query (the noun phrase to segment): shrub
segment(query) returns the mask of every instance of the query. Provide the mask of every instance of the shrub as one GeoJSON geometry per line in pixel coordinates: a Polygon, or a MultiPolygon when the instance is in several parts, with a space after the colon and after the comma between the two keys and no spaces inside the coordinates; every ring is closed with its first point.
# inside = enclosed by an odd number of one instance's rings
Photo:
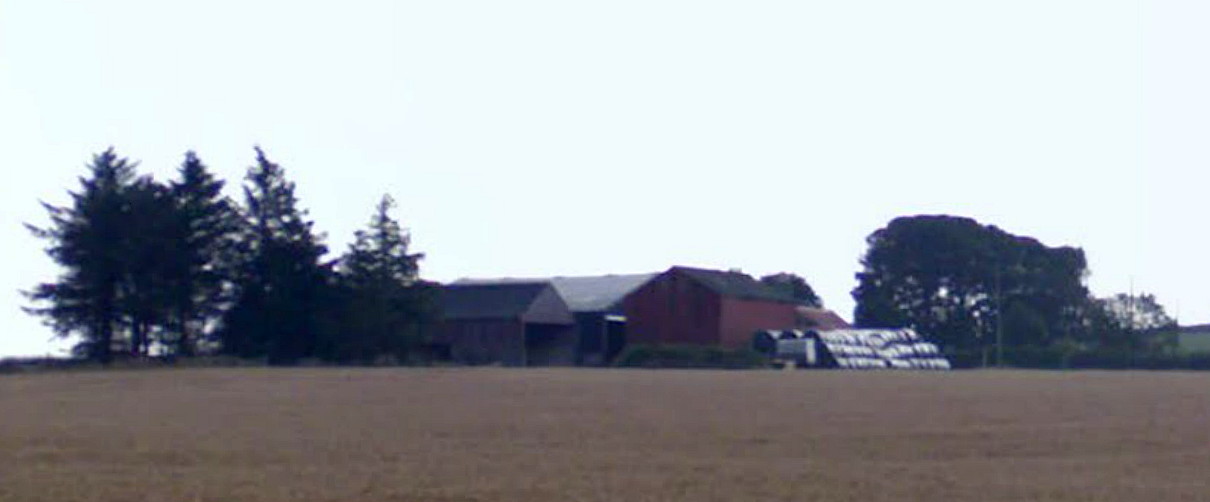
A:
{"type": "MultiPolygon", "coordinates": [[[[1052,347],[1004,347],[1005,367],[1043,369],[1100,369],[1104,370],[1127,369],[1170,370],[1190,369],[1197,370],[1210,370],[1210,353],[1185,354],[1138,349],[1116,348],[1066,348],[1052,347]]],[[[980,368],[983,364],[983,355],[981,350],[946,351],[947,356],[954,368],[980,368]]],[[[988,351],[988,366],[995,366],[995,350],[991,347],[988,351]]]]}
{"type": "Polygon", "coordinates": [[[613,364],[619,367],[646,368],[694,368],[739,369],[764,368],[769,367],[769,360],[764,356],[749,349],[727,349],[715,346],[693,345],[637,345],[626,348],[613,364]]]}

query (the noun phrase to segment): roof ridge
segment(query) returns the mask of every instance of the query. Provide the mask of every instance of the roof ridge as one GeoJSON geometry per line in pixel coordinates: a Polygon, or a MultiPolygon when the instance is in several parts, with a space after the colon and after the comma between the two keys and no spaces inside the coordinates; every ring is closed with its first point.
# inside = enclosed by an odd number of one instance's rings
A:
{"type": "Polygon", "coordinates": [[[763,300],[783,303],[800,304],[797,300],[761,282],[751,275],[740,271],[728,271],[679,266],[674,266],[668,271],[681,271],[713,291],[720,294],[745,299],[763,300]]]}

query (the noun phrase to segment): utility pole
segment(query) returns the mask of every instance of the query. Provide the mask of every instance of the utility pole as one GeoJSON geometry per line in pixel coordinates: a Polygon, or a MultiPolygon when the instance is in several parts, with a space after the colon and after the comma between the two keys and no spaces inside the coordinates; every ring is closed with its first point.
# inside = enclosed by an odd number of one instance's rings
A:
{"type": "Polygon", "coordinates": [[[995,276],[996,300],[996,363],[997,367],[1003,367],[1003,320],[1002,297],[1002,283],[1001,276],[1002,272],[1001,268],[997,265],[995,276]]]}

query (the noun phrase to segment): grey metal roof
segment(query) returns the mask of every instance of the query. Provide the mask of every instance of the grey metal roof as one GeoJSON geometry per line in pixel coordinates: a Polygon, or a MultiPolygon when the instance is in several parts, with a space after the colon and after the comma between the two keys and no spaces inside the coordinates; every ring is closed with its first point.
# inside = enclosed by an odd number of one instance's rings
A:
{"type": "Polygon", "coordinates": [[[658,274],[652,273],[643,274],[616,274],[597,276],[560,276],[545,278],[506,278],[484,279],[459,279],[453,285],[549,283],[554,287],[572,312],[603,312],[617,309],[622,299],[658,274]]]}
{"type": "Polygon", "coordinates": [[[544,290],[551,287],[547,282],[514,282],[493,284],[452,284],[443,287],[441,293],[441,303],[444,318],[450,320],[489,319],[520,319],[544,290]]]}
{"type": "Polygon", "coordinates": [[[573,312],[602,312],[617,308],[622,299],[657,275],[653,273],[643,274],[613,275],[577,277],[557,277],[551,278],[551,282],[573,312]]]}

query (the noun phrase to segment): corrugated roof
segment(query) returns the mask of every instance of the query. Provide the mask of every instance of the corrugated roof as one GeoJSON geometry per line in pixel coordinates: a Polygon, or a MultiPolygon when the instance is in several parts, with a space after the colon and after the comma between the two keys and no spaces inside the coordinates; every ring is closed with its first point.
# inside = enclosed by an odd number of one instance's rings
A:
{"type": "Polygon", "coordinates": [[[537,278],[460,279],[453,284],[460,285],[494,284],[549,283],[554,287],[572,312],[602,312],[614,309],[624,297],[657,275],[653,273],[645,274],[620,274],[596,276],[582,276],[537,278]]]}
{"type": "Polygon", "coordinates": [[[614,275],[573,277],[557,277],[551,278],[551,282],[573,312],[598,312],[610,310],[617,307],[623,298],[644,284],[657,275],[653,273],[645,274],[614,275]]]}
{"type": "Polygon", "coordinates": [[[740,272],[711,270],[677,266],[669,271],[677,271],[697,281],[718,294],[743,299],[769,301],[784,303],[799,303],[799,302],[775,289],[761,283],[751,276],[740,272]]]}
{"type": "Polygon", "coordinates": [[[543,291],[553,286],[546,282],[531,282],[488,283],[468,284],[456,283],[442,287],[441,302],[444,318],[451,320],[487,319],[518,319],[524,314],[543,291]]]}

